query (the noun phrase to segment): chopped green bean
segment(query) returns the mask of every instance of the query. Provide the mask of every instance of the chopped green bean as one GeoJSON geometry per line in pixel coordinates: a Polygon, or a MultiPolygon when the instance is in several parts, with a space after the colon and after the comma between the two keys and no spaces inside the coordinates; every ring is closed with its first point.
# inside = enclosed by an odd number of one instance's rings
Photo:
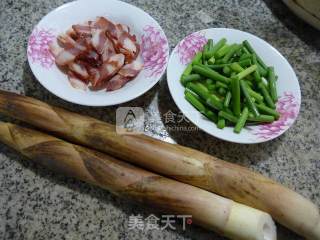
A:
{"type": "Polygon", "coordinates": [[[199,111],[202,113],[205,113],[206,108],[205,107],[201,102],[199,99],[198,99],[192,94],[188,91],[185,91],[185,97],[188,102],[192,105],[199,111]]]}
{"type": "Polygon", "coordinates": [[[247,107],[245,107],[242,112],[241,115],[238,120],[234,129],[235,134],[236,133],[240,133],[246,122],[248,117],[248,114],[249,112],[247,107]]]}
{"type": "Polygon", "coordinates": [[[263,61],[257,54],[250,44],[246,39],[244,42],[243,40],[243,44],[251,54],[255,54],[257,58],[257,60],[261,66],[265,69],[267,69],[267,67],[265,63],[263,61]]]}
{"type": "Polygon", "coordinates": [[[243,47],[242,46],[240,43],[240,45],[236,44],[232,44],[234,45],[230,45],[232,46],[229,50],[225,55],[222,60],[223,63],[227,63],[229,60],[235,53],[236,52],[243,47]]]}
{"type": "Polygon", "coordinates": [[[217,126],[219,129],[223,129],[225,126],[225,119],[220,117],[221,118],[218,118],[217,126]]]}
{"type": "Polygon", "coordinates": [[[191,65],[194,65],[200,63],[201,63],[202,56],[202,52],[198,52],[193,59],[191,63],[193,64],[191,65]]]}
{"type": "Polygon", "coordinates": [[[193,81],[197,81],[201,79],[201,76],[198,74],[189,74],[191,75],[183,76],[182,75],[181,82],[184,86],[185,85],[189,82],[193,81]]]}
{"type": "Polygon", "coordinates": [[[231,79],[231,85],[232,99],[232,103],[233,113],[237,116],[241,115],[240,114],[241,109],[240,111],[241,106],[240,101],[241,100],[240,97],[241,96],[240,89],[240,80],[236,77],[235,77],[231,79]]]}
{"type": "Polygon", "coordinates": [[[231,70],[229,66],[225,66],[223,69],[223,73],[227,75],[230,75],[231,74],[231,70]]]}
{"type": "Polygon", "coordinates": [[[232,92],[228,91],[224,100],[224,107],[227,108],[229,107],[231,99],[231,93],[232,92]]]}
{"type": "Polygon", "coordinates": [[[207,62],[209,65],[213,65],[215,63],[215,59],[213,55],[207,62]]]}
{"type": "Polygon", "coordinates": [[[224,96],[226,93],[226,89],[221,87],[218,89],[218,93],[222,96],[224,96]]]}
{"type": "Polygon", "coordinates": [[[273,109],[277,108],[276,107],[266,87],[264,83],[261,81],[258,85],[259,88],[264,98],[267,105],[268,106],[273,109]]]}
{"type": "Polygon", "coordinates": [[[192,64],[190,64],[192,63],[188,64],[185,70],[183,71],[182,76],[187,76],[191,74],[192,70],[192,64]]]}
{"type": "Polygon", "coordinates": [[[247,89],[248,89],[244,81],[242,80],[240,80],[240,84],[242,92],[247,102],[249,108],[254,115],[255,116],[259,116],[259,113],[254,103],[253,102],[247,89]]]}
{"type": "Polygon", "coordinates": [[[245,69],[241,72],[237,74],[238,79],[240,80],[244,78],[253,72],[257,69],[257,66],[255,65],[253,65],[245,69]]]}
{"type": "Polygon", "coordinates": [[[208,59],[212,58],[218,50],[222,48],[225,44],[226,43],[226,39],[224,38],[222,38],[222,39],[215,44],[215,45],[210,48],[209,49],[206,53],[205,58],[208,59]]]}
{"type": "MultiPolygon", "coordinates": [[[[261,76],[258,70],[257,68],[253,74],[255,82],[257,83],[261,82],[261,76]]],[[[256,57],[256,55],[254,54],[252,54],[252,58],[253,64],[257,65],[258,63],[256,57]]]]}
{"type": "Polygon", "coordinates": [[[231,122],[236,123],[237,123],[238,119],[237,117],[232,114],[229,113],[223,110],[221,110],[220,112],[219,110],[218,116],[226,119],[231,122]]]}
{"type": "Polygon", "coordinates": [[[225,84],[221,82],[217,82],[216,85],[218,87],[219,87],[223,88],[228,89],[228,85],[225,84]]]}
{"type": "Polygon", "coordinates": [[[249,53],[244,53],[240,56],[239,61],[240,61],[248,59],[251,59],[252,55],[249,53]]]}
{"type": "Polygon", "coordinates": [[[199,74],[217,81],[220,81],[224,83],[228,83],[230,82],[230,78],[228,78],[211,69],[208,67],[203,66],[199,65],[196,65],[192,67],[194,72],[199,74]]]}
{"type": "Polygon", "coordinates": [[[238,72],[238,73],[244,71],[244,70],[239,63],[235,62],[231,64],[230,67],[233,71],[238,72]]]}
{"type": "Polygon", "coordinates": [[[268,70],[268,83],[270,94],[271,97],[274,102],[277,102],[278,96],[277,97],[276,81],[275,72],[274,74],[274,69],[273,67],[269,67],[268,70]]]}
{"type": "Polygon", "coordinates": [[[215,123],[218,121],[218,117],[217,114],[210,110],[206,109],[206,112],[205,110],[204,114],[207,118],[215,123]]]}
{"type": "Polygon", "coordinates": [[[275,120],[274,116],[267,115],[261,114],[260,115],[256,117],[252,116],[250,116],[248,117],[248,121],[257,122],[273,122],[275,120]]]}
{"type": "Polygon", "coordinates": [[[275,119],[279,119],[280,115],[277,111],[262,104],[256,104],[256,106],[260,111],[269,115],[271,115],[275,117],[275,119]]]}
{"type": "Polygon", "coordinates": [[[268,72],[266,71],[268,70],[264,69],[258,62],[257,67],[258,65],[258,70],[260,74],[260,76],[265,77],[266,77],[268,72]]]}
{"type": "Polygon", "coordinates": [[[214,56],[215,56],[216,60],[217,59],[221,58],[228,52],[232,45],[225,45],[217,51],[214,56]]]}

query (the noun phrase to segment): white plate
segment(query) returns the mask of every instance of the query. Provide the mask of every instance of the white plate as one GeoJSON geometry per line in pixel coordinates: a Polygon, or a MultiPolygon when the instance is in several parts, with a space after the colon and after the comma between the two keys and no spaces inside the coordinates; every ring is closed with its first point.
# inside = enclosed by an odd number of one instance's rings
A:
{"type": "Polygon", "coordinates": [[[162,29],[156,21],[148,14],[139,8],[123,2],[115,0],[80,0],[62,5],[45,16],[37,25],[34,29],[29,39],[27,54],[29,63],[33,73],[41,84],[52,93],[65,100],[82,105],[93,106],[106,106],[118,104],[131,100],[143,94],[155,85],[159,80],[165,71],[169,56],[169,49],[167,39],[162,29]],[[56,36],[64,32],[74,24],[81,23],[89,20],[93,20],[99,16],[103,16],[117,23],[122,23],[129,26],[133,34],[135,34],[141,46],[141,56],[144,61],[144,67],[137,77],[118,90],[112,92],[83,90],[76,89],[71,86],[66,75],[59,70],[55,65],[53,56],[49,52],[48,47],[49,43],[56,40],[56,36]]]}
{"type": "Polygon", "coordinates": [[[211,135],[224,140],[232,142],[249,144],[264,142],[276,138],[286,131],[294,122],[299,112],[301,95],[298,80],[292,68],[286,59],[272,46],[263,40],[251,34],[234,29],[218,28],[212,28],[193,33],[182,40],[174,49],[169,60],[167,72],[167,79],[169,88],[172,96],[176,104],[182,112],[188,118],[201,129],[211,135]],[[259,56],[264,60],[266,64],[274,66],[276,74],[278,75],[277,88],[279,99],[277,105],[277,109],[281,114],[281,118],[273,123],[246,127],[238,134],[234,133],[232,127],[227,127],[221,130],[217,128],[215,124],[203,117],[201,113],[195,110],[191,104],[184,99],[184,88],[180,82],[180,76],[185,68],[197,51],[201,50],[207,39],[219,40],[223,37],[227,39],[229,43],[240,43],[244,40],[248,40],[256,51],[259,56]]]}

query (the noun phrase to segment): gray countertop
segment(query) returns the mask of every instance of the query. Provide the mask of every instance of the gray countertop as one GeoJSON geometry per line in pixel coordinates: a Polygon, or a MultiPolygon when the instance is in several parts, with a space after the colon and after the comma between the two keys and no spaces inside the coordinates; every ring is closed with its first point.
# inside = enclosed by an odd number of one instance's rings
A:
{"type": "MultiPolygon", "coordinates": [[[[251,145],[241,145],[229,143],[216,139],[200,131],[196,132],[191,135],[186,132],[168,131],[161,116],[168,111],[179,112],[170,95],[165,78],[143,96],[122,106],[142,106],[147,114],[147,123],[156,127],[146,133],[154,137],[192,147],[233,162],[249,167],[286,185],[307,197],[320,207],[320,83],[320,33],[297,18],[279,1],[243,0],[194,1],[168,0],[129,0],[129,2],[143,9],[156,19],[163,28],[169,40],[171,49],[187,34],[197,30],[212,27],[225,27],[234,28],[250,32],[266,40],[280,51],[292,65],[299,79],[302,93],[302,102],[300,114],[294,126],[283,135],[275,140],[263,144],[251,145]]],[[[144,218],[155,212],[151,209],[136,205],[124,199],[120,199],[101,189],[76,180],[53,173],[27,161],[18,154],[4,145],[0,145],[0,239],[154,239],[224,239],[213,233],[196,226],[189,227],[184,232],[180,227],[176,230],[167,229],[143,231],[137,229],[129,230],[129,216],[141,214],[144,218]]],[[[26,58],[27,39],[33,27],[47,13],[65,2],[61,0],[0,0],[0,88],[32,96],[50,103],[79,112],[83,112],[109,122],[115,122],[115,111],[117,107],[91,108],[76,106],[65,102],[52,95],[39,84],[30,71],[26,58]]],[[[302,239],[280,225],[278,229],[279,239],[302,239]]]]}

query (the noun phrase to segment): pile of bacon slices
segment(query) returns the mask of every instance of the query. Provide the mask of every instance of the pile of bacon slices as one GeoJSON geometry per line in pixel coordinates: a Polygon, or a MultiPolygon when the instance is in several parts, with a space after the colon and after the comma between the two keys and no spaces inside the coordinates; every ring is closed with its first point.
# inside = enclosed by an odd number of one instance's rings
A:
{"type": "Polygon", "coordinates": [[[50,50],[55,58],[55,61],[59,68],[67,74],[70,82],[73,87],[83,89],[100,90],[105,89],[109,92],[120,88],[135,77],[142,70],[143,65],[138,56],[140,48],[135,35],[130,34],[130,30],[128,26],[121,24],[116,24],[103,17],[99,17],[94,21],[89,21],[84,24],[74,25],[64,34],[57,36],[57,42],[50,44],[50,50]]]}

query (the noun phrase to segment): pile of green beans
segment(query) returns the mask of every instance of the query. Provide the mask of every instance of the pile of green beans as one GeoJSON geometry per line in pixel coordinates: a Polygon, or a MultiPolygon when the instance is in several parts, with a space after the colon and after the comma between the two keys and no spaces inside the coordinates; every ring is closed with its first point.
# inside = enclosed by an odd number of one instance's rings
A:
{"type": "Polygon", "coordinates": [[[270,123],[278,119],[280,115],[276,110],[277,94],[276,83],[277,77],[274,71],[274,67],[268,67],[246,39],[240,44],[228,44],[226,39],[223,38],[214,44],[213,40],[210,38],[204,46],[202,51],[198,52],[187,66],[181,77],[181,82],[185,89],[185,99],[206,117],[211,121],[215,123],[220,130],[227,126],[234,126],[234,133],[240,133],[245,125],[252,124],[270,123]]]}

